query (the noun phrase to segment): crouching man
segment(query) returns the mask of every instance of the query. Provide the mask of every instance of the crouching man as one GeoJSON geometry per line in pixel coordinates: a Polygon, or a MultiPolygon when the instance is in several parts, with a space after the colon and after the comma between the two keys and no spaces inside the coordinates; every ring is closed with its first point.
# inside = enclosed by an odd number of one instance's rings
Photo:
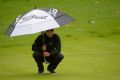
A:
{"type": "Polygon", "coordinates": [[[55,70],[60,62],[61,62],[64,57],[62,53],[61,52],[61,44],[60,37],[56,34],[54,33],[54,29],[50,29],[50,30],[45,31],[45,33],[38,36],[34,43],[33,43],[32,47],[32,51],[34,51],[33,56],[34,59],[37,64],[38,68],[38,72],[41,73],[45,72],[44,71],[44,69],[43,62],[48,63],[50,64],[48,65],[47,70],[51,73],[55,73],[55,70]]]}

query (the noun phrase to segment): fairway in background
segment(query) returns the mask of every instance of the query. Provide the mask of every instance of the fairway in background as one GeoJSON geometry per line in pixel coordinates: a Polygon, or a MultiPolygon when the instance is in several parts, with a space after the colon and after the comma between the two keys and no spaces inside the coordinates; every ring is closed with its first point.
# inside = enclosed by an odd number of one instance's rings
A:
{"type": "MultiPolygon", "coordinates": [[[[41,80],[49,80],[47,79],[54,80],[67,80],[65,79],[74,80],[107,80],[119,80],[120,78],[120,4],[120,0],[60,0],[62,1],[56,0],[36,0],[36,3],[32,0],[0,0],[0,54],[0,80],[41,80]],[[37,8],[56,8],[63,11],[68,14],[72,16],[76,21],[61,28],[54,30],[61,36],[62,44],[62,51],[65,56],[64,60],[63,61],[57,69],[55,74],[48,74],[47,70],[45,73],[41,75],[37,74],[37,67],[32,57],[31,45],[35,39],[39,34],[29,35],[17,37],[10,38],[4,34],[12,21],[19,15],[28,11],[34,8],[36,4],[37,8]]],[[[45,67],[47,67],[46,64],[45,67]]]]}

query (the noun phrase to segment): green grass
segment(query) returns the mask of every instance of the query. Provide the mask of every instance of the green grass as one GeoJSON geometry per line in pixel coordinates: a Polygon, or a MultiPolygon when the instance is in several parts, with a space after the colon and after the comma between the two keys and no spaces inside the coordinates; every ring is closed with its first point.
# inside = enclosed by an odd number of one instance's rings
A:
{"type": "MultiPolygon", "coordinates": [[[[0,0],[0,80],[54,80],[67,80],[65,79],[74,80],[120,80],[120,4],[119,6],[120,2],[119,0],[59,0],[36,0],[36,3],[32,0],[0,0]],[[46,70],[44,74],[37,74],[37,67],[35,62],[32,57],[31,45],[35,39],[39,34],[28,35],[26,36],[15,37],[11,39],[5,35],[4,34],[7,29],[9,25],[18,15],[27,11],[34,8],[35,4],[39,8],[44,8],[53,7],[61,10],[67,13],[73,17],[74,17],[76,21],[61,28],[57,29],[56,30],[56,34],[57,33],[61,36],[62,44],[62,51],[65,57],[63,61],[58,67],[56,71],[58,73],[54,74],[49,74],[46,70]],[[90,19],[96,22],[93,24],[90,23],[90,19]],[[100,1],[100,4],[95,4],[96,1],[100,1]]],[[[46,69],[47,65],[45,65],[46,69]]]]}

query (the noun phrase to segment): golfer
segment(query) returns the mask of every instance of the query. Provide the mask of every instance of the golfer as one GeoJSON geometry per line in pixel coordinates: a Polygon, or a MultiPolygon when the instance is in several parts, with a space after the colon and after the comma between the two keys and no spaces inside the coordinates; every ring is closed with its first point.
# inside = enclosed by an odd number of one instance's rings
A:
{"type": "Polygon", "coordinates": [[[52,29],[45,31],[44,34],[39,35],[37,39],[35,41],[32,46],[32,51],[34,51],[33,56],[33,57],[36,62],[38,67],[38,71],[39,73],[43,73],[44,71],[43,61],[44,62],[48,62],[49,64],[47,68],[47,70],[51,73],[55,73],[55,70],[60,62],[61,62],[64,57],[62,53],[61,55],[61,44],[60,37],[56,34],[54,33],[54,29],[52,29]]]}

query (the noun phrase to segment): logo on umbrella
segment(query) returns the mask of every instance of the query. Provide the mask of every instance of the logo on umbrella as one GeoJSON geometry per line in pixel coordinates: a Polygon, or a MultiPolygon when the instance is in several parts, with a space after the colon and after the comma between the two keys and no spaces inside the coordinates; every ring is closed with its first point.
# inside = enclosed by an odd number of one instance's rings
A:
{"type": "Polygon", "coordinates": [[[48,16],[42,16],[33,15],[25,17],[24,17],[20,20],[23,20],[19,23],[22,23],[26,21],[28,21],[32,19],[47,19],[48,16]]]}
{"type": "Polygon", "coordinates": [[[55,17],[58,11],[57,9],[50,9],[48,13],[51,15],[53,15],[55,17]]]}

